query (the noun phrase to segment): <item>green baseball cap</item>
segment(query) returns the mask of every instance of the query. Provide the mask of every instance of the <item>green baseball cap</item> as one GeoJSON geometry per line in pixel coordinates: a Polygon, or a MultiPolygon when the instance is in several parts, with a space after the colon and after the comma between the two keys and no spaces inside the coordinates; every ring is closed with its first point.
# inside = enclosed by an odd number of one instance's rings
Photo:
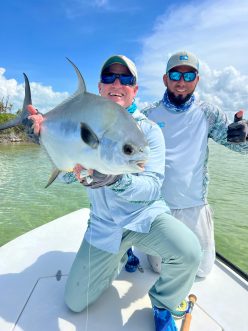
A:
{"type": "Polygon", "coordinates": [[[105,61],[103,65],[101,70],[100,75],[101,76],[103,71],[111,65],[117,63],[121,64],[127,67],[133,76],[135,77],[137,83],[138,76],[137,71],[137,69],[133,61],[130,60],[130,59],[123,55],[113,55],[105,61]]]}

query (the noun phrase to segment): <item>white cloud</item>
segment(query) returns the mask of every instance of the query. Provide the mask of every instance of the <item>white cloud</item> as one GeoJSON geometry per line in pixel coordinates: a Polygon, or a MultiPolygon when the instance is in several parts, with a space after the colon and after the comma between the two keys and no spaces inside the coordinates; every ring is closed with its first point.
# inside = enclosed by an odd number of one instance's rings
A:
{"type": "MultiPolygon", "coordinates": [[[[238,0],[234,3],[230,0],[207,0],[207,1],[183,4],[177,4],[166,9],[155,22],[151,34],[142,40],[142,50],[136,61],[139,73],[139,94],[136,100],[140,108],[150,102],[160,99],[165,89],[162,78],[169,56],[176,51],[186,49],[196,54],[200,60],[200,82],[197,87],[197,93],[203,99],[218,105],[226,111],[234,112],[242,108],[247,109],[248,115],[248,74],[247,57],[248,51],[247,34],[248,0],[238,0]]],[[[34,105],[42,111],[49,110],[67,97],[68,93],[55,92],[51,86],[47,86],[37,83],[31,83],[32,94],[34,105]]],[[[22,107],[24,92],[24,86],[13,79],[5,79],[5,69],[1,68],[0,73],[0,97],[9,96],[15,110],[22,107]]],[[[110,0],[95,0],[90,4],[107,8],[112,4],[110,0]]],[[[76,0],[73,4],[87,4],[82,0],[76,0]]]]}
{"type": "Polygon", "coordinates": [[[102,13],[104,12],[113,13],[132,13],[138,10],[139,6],[134,2],[130,0],[123,2],[117,2],[114,0],[90,0],[92,1],[86,0],[65,0],[63,4],[64,10],[67,18],[72,19],[79,18],[77,17],[88,15],[92,11],[98,11],[102,13]]]}
{"type": "Polygon", "coordinates": [[[109,4],[107,3],[110,1],[106,0],[94,0],[92,3],[98,7],[103,7],[109,4]]]}
{"type": "MultiPolygon", "coordinates": [[[[32,101],[35,107],[39,109],[43,113],[44,113],[53,108],[58,104],[64,100],[69,96],[68,92],[55,92],[51,86],[45,86],[39,83],[34,82],[30,82],[30,85],[32,97],[32,101]]],[[[14,79],[7,79],[5,76],[5,69],[0,67],[0,99],[5,98],[3,99],[9,98],[9,103],[13,104],[12,111],[14,114],[17,110],[22,108],[24,97],[24,84],[20,84],[14,79]]]]}
{"type": "Polygon", "coordinates": [[[247,109],[248,112],[248,75],[242,75],[236,68],[232,66],[226,67],[221,70],[210,70],[209,66],[205,63],[201,63],[202,71],[201,79],[197,89],[201,98],[209,102],[217,105],[227,112],[235,112],[242,108],[247,109]]]}
{"type": "MultiPolygon", "coordinates": [[[[137,5],[137,2],[131,0],[121,1],[123,2],[118,2],[114,0],[91,0],[93,1],[85,0],[64,0],[62,4],[65,14],[68,19],[74,19],[83,16],[91,15],[92,11],[103,14],[105,13],[118,14],[116,13],[123,14],[133,13],[137,12],[138,13],[143,3],[137,5]]],[[[98,29],[95,25],[94,30],[98,29]]],[[[89,28],[93,30],[93,26],[89,28]]]]}
{"type": "Polygon", "coordinates": [[[234,111],[242,107],[248,109],[248,75],[247,56],[248,52],[247,33],[248,2],[245,0],[238,0],[236,3],[230,0],[196,2],[185,5],[176,5],[169,8],[157,19],[152,33],[142,40],[142,51],[136,62],[139,70],[140,98],[143,100],[153,101],[161,98],[165,88],[162,81],[162,75],[164,74],[167,61],[171,54],[179,50],[187,50],[196,54],[199,58],[201,63],[200,72],[201,79],[197,89],[199,95],[206,100],[213,102],[220,106],[225,110],[230,110],[234,111]]]}
{"type": "Polygon", "coordinates": [[[149,102],[140,100],[139,96],[138,98],[137,96],[135,99],[136,106],[137,104],[138,109],[142,109],[148,106],[149,106],[149,102]]]}

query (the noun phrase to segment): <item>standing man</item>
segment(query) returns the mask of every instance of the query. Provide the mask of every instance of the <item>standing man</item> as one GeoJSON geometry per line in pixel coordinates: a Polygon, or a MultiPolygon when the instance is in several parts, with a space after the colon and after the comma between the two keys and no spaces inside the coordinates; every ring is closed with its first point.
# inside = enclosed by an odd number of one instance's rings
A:
{"type": "MultiPolygon", "coordinates": [[[[167,88],[161,101],[143,111],[146,115],[160,126],[164,134],[166,149],[165,178],[162,189],[162,193],[174,216],[188,226],[197,236],[200,242],[202,250],[202,260],[197,274],[200,278],[207,276],[213,267],[215,256],[214,230],[211,210],[207,201],[208,175],[207,165],[208,159],[208,138],[212,138],[216,142],[235,151],[242,153],[248,153],[248,143],[246,139],[248,131],[247,121],[242,120],[242,112],[236,113],[236,123],[229,125],[226,114],[216,106],[199,100],[195,97],[194,92],[199,80],[199,61],[194,54],[183,51],[171,56],[168,61],[166,71],[163,77],[164,84],[167,88]]],[[[160,272],[160,258],[148,256],[148,260],[155,271],[160,272]]]]}
{"type": "MultiPolygon", "coordinates": [[[[127,174],[115,176],[101,174],[92,169],[88,169],[87,181],[85,175],[81,176],[83,168],[80,164],[75,166],[74,173],[66,173],[63,177],[67,183],[78,180],[86,187],[91,206],[89,225],[70,271],[65,290],[65,302],[70,309],[75,312],[80,312],[94,302],[111,284],[127,261],[127,249],[133,245],[145,253],[160,257],[163,261],[161,265],[161,274],[149,291],[155,322],[155,331],[177,331],[171,313],[187,295],[194,281],[200,260],[200,247],[197,238],[190,229],[173,217],[161,196],[161,188],[164,177],[165,149],[162,131],[155,123],[150,121],[138,110],[134,100],[138,90],[137,80],[138,76],[135,64],[129,59],[122,55],[113,55],[104,63],[100,73],[99,91],[102,96],[121,105],[133,116],[146,138],[150,148],[150,158],[144,166],[144,171],[137,174],[127,174]]],[[[35,124],[36,132],[39,132],[39,123],[35,124]]],[[[32,115],[31,119],[36,120],[38,115],[32,115]]],[[[35,109],[31,109],[31,113],[35,113],[35,109]]]]}

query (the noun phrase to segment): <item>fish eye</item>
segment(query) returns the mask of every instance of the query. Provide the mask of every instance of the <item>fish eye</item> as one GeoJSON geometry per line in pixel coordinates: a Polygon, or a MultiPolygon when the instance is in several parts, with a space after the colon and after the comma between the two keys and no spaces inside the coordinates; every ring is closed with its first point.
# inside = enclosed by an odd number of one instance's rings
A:
{"type": "Polygon", "coordinates": [[[123,146],[123,150],[124,154],[128,155],[132,155],[134,153],[134,149],[132,145],[128,144],[126,144],[123,146]]]}

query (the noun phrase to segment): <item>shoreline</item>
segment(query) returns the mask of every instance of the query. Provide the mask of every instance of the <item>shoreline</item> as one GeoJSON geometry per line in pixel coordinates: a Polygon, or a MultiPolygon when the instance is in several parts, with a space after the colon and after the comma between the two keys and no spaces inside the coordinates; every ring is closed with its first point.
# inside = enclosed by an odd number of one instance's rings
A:
{"type": "Polygon", "coordinates": [[[13,133],[8,134],[4,134],[0,135],[0,144],[5,144],[22,143],[27,143],[31,141],[26,137],[26,136],[22,134],[21,135],[11,132],[13,133]]]}

